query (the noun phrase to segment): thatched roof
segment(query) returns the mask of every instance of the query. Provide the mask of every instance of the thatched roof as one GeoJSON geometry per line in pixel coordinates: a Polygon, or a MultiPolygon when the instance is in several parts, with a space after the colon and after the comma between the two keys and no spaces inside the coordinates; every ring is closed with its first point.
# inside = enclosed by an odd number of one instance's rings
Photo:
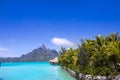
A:
{"type": "Polygon", "coordinates": [[[50,63],[54,64],[58,64],[58,57],[53,58],[52,60],[48,60],[50,61],[50,63]]]}

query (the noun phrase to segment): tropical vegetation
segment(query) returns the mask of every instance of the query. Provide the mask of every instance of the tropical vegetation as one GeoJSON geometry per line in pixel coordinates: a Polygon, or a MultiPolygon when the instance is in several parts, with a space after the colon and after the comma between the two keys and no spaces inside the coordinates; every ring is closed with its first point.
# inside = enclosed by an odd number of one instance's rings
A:
{"type": "Polygon", "coordinates": [[[81,40],[81,44],[80,45],[79,44],[77,49],[69,48],[71,49],[67,50],[66,49],[62,47],[61,52],[60,50],[59,63],[60,65],[73,70],[77,72],[75,73],[79,73],[90,74],[94,76],[100,75],[101,76],[107,76],[107,77],[109,76],[114,77],[112,76],[116,75],[120,73],[120,37],[118,33],[112,33],[109,35],[105,36],[99,35],[94,38],[96,39],[91,39],[81,40]]]}

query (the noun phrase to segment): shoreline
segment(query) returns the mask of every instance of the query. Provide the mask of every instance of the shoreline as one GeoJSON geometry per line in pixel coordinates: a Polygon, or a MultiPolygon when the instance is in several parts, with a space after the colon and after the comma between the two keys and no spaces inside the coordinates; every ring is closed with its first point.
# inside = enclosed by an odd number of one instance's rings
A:
{"type": "Polygon", "coordinates": [[[67,71],[70,75],[78,80],[120,80],[120,74],[115,76],[114,78],[110,78],[110,76],[106,77],[107,76],[93,76],[89,74],[85,74],[81,73],[77,74],[75,71],[65,67],[61,66],[61,68],[67,71]]]}

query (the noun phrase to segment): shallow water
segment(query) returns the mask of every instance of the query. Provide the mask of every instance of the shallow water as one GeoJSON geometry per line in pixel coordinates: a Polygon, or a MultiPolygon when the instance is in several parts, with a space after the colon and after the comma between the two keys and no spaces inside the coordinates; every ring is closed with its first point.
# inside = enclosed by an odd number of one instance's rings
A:
{"type": "Polygon", "coordinates": [[[61,67],[56,65],[52,66],[54,65],[50,65],[48,62],[17,62],[13,63],[2,63],[2,66],[0,68],[0,80],[76,80],[76,79],[70,76],[65,70],[61,69],[61,67]]]}

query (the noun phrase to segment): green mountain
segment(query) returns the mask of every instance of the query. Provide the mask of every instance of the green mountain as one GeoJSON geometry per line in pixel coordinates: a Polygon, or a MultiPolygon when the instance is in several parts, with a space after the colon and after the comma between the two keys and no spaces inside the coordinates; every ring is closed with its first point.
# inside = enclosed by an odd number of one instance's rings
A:
{"type": "Polygon", "coordinates": [[[58,52],[54,49],[45,48],[47,47],[43,44],[42,46],[36,49],[35,49],[28,53],[21,56],[22,57],[18,57],[10,58],[11,57],[7,58],[0,58],[0,62],[36,62],[45,61],[49,61],[49,60],[54,58],[54,57],[58,56],[58,52]]]}

